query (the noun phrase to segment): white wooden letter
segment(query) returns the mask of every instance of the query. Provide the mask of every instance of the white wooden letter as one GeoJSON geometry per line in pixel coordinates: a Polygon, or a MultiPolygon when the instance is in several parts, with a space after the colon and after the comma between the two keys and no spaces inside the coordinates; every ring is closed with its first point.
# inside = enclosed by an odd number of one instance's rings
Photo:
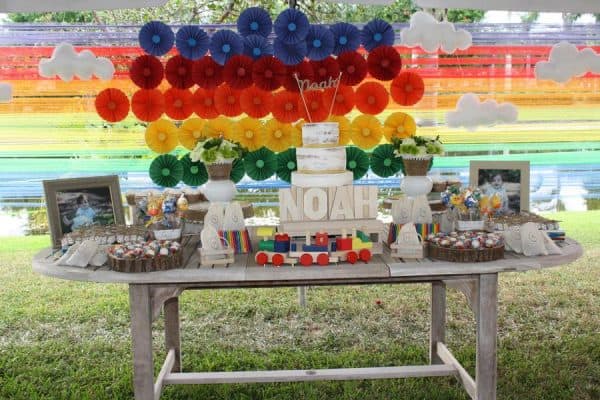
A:
{"type": "Polygon", "coordinates": [[[354,216],[356,219],[367,218],[377,218],[377,186],[354,186],[354,216]]]}
{"type": "Polygon", "coordinates": [[[279,189],[280,217],[281,222],[294,221],[299,221],[303,220],[302,215],[302,208],[303,194],[301,188],[294,187],[292,188],[279,189]]]}
{"type": "Polygon", "coordinates": [[[352,205],[353,197],[352,186],[345,186],[334,188],[330,188],[329,193],[329,219],[332,220],[354,219],[354,210],[352,205]]]}
{"type": "Polygon", "coordinates": [[[311,188],[304,192],[303,204],[304,214],[308,219],[313,220],[320,220],[326,218],[328,209],[327,193],[325,189],[319,188],[311,188]]]}

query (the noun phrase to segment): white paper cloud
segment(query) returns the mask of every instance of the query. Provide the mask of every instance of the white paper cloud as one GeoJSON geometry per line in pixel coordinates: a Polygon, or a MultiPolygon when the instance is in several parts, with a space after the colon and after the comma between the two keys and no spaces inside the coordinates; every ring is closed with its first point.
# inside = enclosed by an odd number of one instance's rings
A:
{"type": "Polygon", "coordinates": [[[476,94],[472,93],[467,93],[458,100],[455,111],[446,113],[446,122],[447,126],[453,128],[464,127],[470,131],[474,131],[479,126],[488,125],[492,125],[500,123],[513,123],[517,121],[518,115],[518,109],[514,104],[507,102],[498,104],[494,99],[489,99],[482,102],[476,94]]]}
{"type": "Polygon", "coordinates": [[[417,11],[411,16],[409,27],[401,30],[401,44],[410,47],[420,46],[425,51],[429,53],[436,52],[440,47],[443,52],[450,54],[454,53],[458,49],[463,50],[469,48],[472,44],[472,37],[470,33],[463,29],[456,29],[452,23],[448,22],[438,22],[431,14],[421,11],[417,11]]]}
{"type": "Polygon", "coordinates": [[[535,64],[535,75],[537,79],[553,80],[559,83],[567,83],[571,78],[584,76],[587,72],[600,73],[600,55],[594,52],[593,48],[585,48],[579,51],[576,46],[570,43],[563,41],[553,46],[550,52],[548,61],[540,61],[535,64]]]}
{"type": "Polygon", "coordinates": [[[0,103],[8,103],[12,101],[12,85],[8,83],[0,83],[0,103]]]}
{"type": "Polygon", "coordinates": [[[113,77],[115,70],[114,66],[108,58],[102,57],[97,57],[89,50],[83,50],[78,54],[70,43],[60,43],[54,50],[50,59],[41,59],[38,67],[40,76],[48,78],[51,78],[57,75],[64,81],[71,81],[75,76],[82,80],[90,80],[94,75],[103,80],[109,80],[113,77]]]}

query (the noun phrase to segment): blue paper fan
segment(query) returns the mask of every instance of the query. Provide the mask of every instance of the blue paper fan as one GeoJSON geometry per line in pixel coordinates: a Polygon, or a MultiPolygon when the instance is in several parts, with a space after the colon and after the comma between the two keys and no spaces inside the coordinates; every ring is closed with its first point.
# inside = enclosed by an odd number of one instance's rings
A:
{"type": "Polygon", "coordinates": [[[237,21],[237,29],[240,34],[245,37],[251,35],[259,35],[266,38],[271,32],[273,25],[269,14],[265,9],[258,7],[250,7],[241,13],[237,21]]]}
{"type": "Polygon", "coordinates": [[[265,37],[258,35],[250,35],[244,38],[244,55],[248,56],[256,60],[263,56],[273,55],[273,47],[265,37]]]}
{"type": "Polygon", "coordinates": [[[235,55],[243,53],[243,40],[239,35],[231,30],[224,29],[216,32],[211,38],[209,49],[212,57],[218,64],[223,65],[227,62],[228,59],[235,55]]]}
{"type": "Polygon", "coordinates": [[[361,41],[361,34],[359,29],[355,26],[351,24],[343,22],[333,24],[330,28],[334,38],[334,45],[333,54],[338,55],[347,51],[355,51],[360,47],[361,41]]]}
{"type": "Polygon", "coordinates": [[[176,35],[176,46],[180,54],[187,59],[194,60],[198,59],[205,55],[208,50],[210,39],[205,31],[197,26],[189,25],[181,26],[176,35]]]}
{"type": "Polygon", "coordinates": [[[141,48],[150,55],[159,56],[166,54],[173,46],[175,39],[175,35],[169,26],[159,21],[150,21],[141,27],[138,38],[141,48]]]}
{"type": "Polygon", "coordinates": [[[289,8],[280,13],[276,19],[273,26],[278,39],[286,44],[294,44],[303,41],[307,36],[310,24],[305,14],[293,8],[289,8]]]}
{"type": "Polygon", "coordinates": [[[374,19],[366,24],[361,31],[361,41],[366,50],[370,51],[379,46],[384,45],[392,46],[394,44],[395,34],[391,25],[385,21],[378,19],[374,19]]]}
{"type": "Polygon", "coordinates": [[[306,56],[307,50],[306,42],[304,41],[289,45],[284,43],[277,38],[274,42],[274,55],[282,62],[286,65],[295,65],[303,61],[305,56],[306,56]]]}
{"type": "Polygon", "coordinates": [[[319,61],[326,58],[332,54],[334,47],[334,37],[332,32],[326,27],[318,25],[311,25],[306,37],[307,57],[311,60],[319,61]]]}

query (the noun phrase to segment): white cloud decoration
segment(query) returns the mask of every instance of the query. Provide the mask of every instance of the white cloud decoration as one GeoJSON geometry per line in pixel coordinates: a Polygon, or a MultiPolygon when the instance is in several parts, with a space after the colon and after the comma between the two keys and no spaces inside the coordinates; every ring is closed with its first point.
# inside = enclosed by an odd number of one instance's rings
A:
{"type": "Polygon", "coordinates": [[[410,17],[410,23],[408,28],[403,28],[400,33],[401,37],[401,44],[410,47],[415,47],[420,46],[425,51],[429,53],[435,52],[439,49],[448,54],[454,53],[457,49],[464,50],[468,48],[472,45],[472,37],[470,33],[463,29],[456,29],[452,23],[446,21],[442,22],[437,21],[431,14],[421,11],[417,11],[410,17]]]}
{"type": "Polygon", "coordinates": [[[89,50],[83,50],[77,53],[72,45],[68,43],[60,43],[53,51],[51,58],[45,58],[40,60],[38,68],[40,76],[47,78],[51,78],[57,75],[62,80],[68,82],[77,77],[82,80],[90,80],[93,75],[103,80],[109,80],[113,77],[115,70],[113,63],[108,58],[102,57],[97,57],[89,50]]]}
{"type": "Polygon", "coordinates": [[[540,61],[535,64],[535,75],[537,79],[546,80],[552,80],[561,83],[567,83],[571,78],[583,76],[588,72],[600,74],[600,54],[598,54],[591,48],[585,48],[580,50],[574,45],[565,41],[563,41],[554,45],[551,50],[548,61],[540,61]]]}
{"type": "Polygon", "coordinates": [[[12,101],[12,86],[11,84],[2,82],[1,84],[0,82],[0,103],[8,103],[12,101]]]}
{"type": "Polygon", "coordinates": [[[489,99],[482,102],[476,94],[472,93],[467,93],[458,100],[455,111],[446,113],[446,122],[447,126],[453,128],[464,127],[470,131],[475,131],[479,126],[488,125],[492,125],[500,123],[513,123],[517,121],[518,117],[518,109],[514,104],[507,102],[499,103],[492,99],[489,99]]]}

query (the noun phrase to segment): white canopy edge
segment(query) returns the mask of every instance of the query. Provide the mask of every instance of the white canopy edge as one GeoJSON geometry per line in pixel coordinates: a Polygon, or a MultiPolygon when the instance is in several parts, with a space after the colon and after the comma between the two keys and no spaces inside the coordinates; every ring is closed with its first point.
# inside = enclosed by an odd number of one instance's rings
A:
{"type": "Polygon", "coordinates": [[[77,11],[100,10],[150,7],[163,6],[168,0],[81,0],[77,1],[71,0],[0,0],[0,12],[4,13],[23,12],[45,12],[68,11],[77,11]]]}
{"type": "Polygon", "coordinates": [[[559,12],[589,13],[596,12],[600,12],[600,0],[529,0],[525,1],[521,0],[416,0],[417,5],[424,8],[447,8],[470,9],[493,10],[520,11],[559,12]]]}

